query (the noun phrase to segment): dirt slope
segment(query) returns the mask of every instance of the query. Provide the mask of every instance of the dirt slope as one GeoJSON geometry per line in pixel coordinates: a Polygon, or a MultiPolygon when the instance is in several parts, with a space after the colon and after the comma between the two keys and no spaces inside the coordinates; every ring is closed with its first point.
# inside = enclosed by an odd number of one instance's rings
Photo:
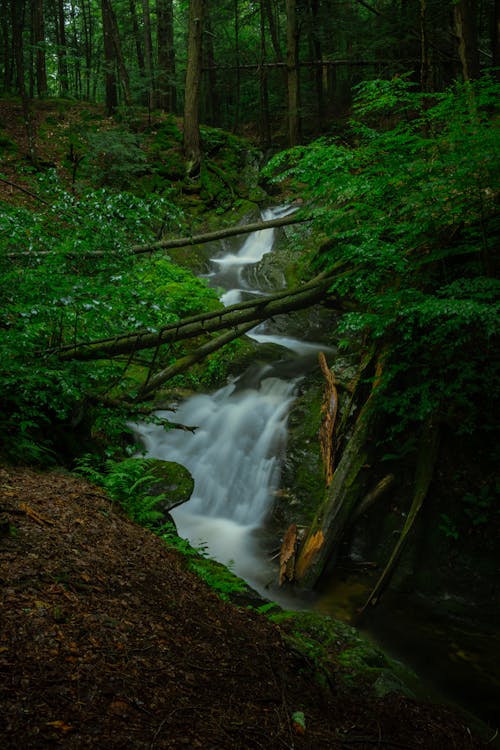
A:
{"type": "Polygon", "coordinates": [[[127,520],[98,489],[67,474],[36,472],[0,467],[0,585],[1,607],[0,648],[0,746],[5,750],[31,750],[36,748],[153,750],[187,748],[214,750],[301,748],[333,750],[337,748],[416,748],[463,749],[483,746],[456,717],[441,709],[420,704],[394,695],[379,701],[362,694],[350,695],[342,688],[322,689],[312,679],[308,663],[286,645],[280,630],[255,612],[226,604],[184,567],[183,560],[156,537],[127,520]],[[303,711],[307,727],[302,735],[294,728],[292,718],[295,711],[303,711]]]}

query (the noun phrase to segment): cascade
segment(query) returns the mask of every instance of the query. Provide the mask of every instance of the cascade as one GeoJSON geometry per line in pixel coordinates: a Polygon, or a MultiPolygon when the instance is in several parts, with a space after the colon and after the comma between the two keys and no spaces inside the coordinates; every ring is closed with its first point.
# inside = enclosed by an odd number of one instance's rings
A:
{"type": "MultiPolygon", "coordinates": [[[[274,574],[259,543],[259,531],[272,506],[274,494],[279,487],[280,467],[286,445],[287,417],[302,369],[315,359],[322,345],[274,334],[264,322],[248,334],[259,343],[271,342],[282,346],[286,357],[275,364],[254,364],[243,375],[212,394],[195,395],[180,405],[175,412],[175,422],[198,426],[195,433],[178,431],[165,432],[160,426],[141,424],[137,428],[148,456],[181,463],[189,469],[196,484],[190,501],[172,511],[179,534],[196,546],[203,546],[212,557],[231,566],[236,573],[262,593],[274,574]]],[[[251,234],[236,252],[227,252],[211,260],[213,268],[209,276],[212,285],[226,290],[221,299],[226,306],[263,292],[254,285],[258,263],[273,248],[275,229],[265,229],[251,234]],[[248,271],[252,267],[251,282],[248,271]]],[[[286,206],[262,212],[263,221],[283,216],[293,210],[286,206]]],[[[166,410],[158,415],[172,418],[172,414],[166,410]]]]}

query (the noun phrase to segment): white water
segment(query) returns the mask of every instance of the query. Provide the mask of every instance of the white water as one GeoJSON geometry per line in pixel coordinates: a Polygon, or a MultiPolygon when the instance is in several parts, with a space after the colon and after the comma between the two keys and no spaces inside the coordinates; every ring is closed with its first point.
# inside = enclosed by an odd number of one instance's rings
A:
{"type": "MultiPolygon", "coordinates": [[[[137,429],[148,456],[179,462],[187,467],[194,478],[195,488],[190,501],[172,511],[179,534],[196,546],[203,546],[212,557],[227,565],[262,593],[274,574],[259,541],[259,531],[272,507],[274,495],[279,486],[280,468],[286,444],[288,410],[293,400],[298,377],[294,376],[285,380],[275,375],[273,365],[254,365],[239,378],[211,395],[196,395],[179,406],[174,416],[169,412],[158,413],[180,423],[198,426],[194,434],[177,430],[166,432],[157,425],[138,425],[137,429]]],[[[245,277],[245,269],[258,263],[265,254],[272,251],[274,240],[274,229],[266,229],[250,235],[239,250],[214,259],[215,269],[209,276],[211,283],[227,290],[222,299],[226,305],[239,301],[244,294],[261,294],[260,290],[251,288],[245,277]]],[[[261,324],[250,333],[257,341],[278,343],[287,349],[289,359],[301,354],[304,360],[322,346],[264,332],[261,324]]],[[[289,214],[290,208],[265,211],[262,218],[269,219],[289,214]]]]}

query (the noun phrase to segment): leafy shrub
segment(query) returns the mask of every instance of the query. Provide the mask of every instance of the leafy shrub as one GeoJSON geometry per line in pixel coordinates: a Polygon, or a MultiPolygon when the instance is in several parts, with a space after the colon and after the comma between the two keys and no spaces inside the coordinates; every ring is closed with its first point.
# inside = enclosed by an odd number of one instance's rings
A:
{"type": "MultiPolygon", "coordinates": [[[[166,198],[140,199],[128,193],[112,193],[104,189],[86,192],[78,197],[62,188],[53,172],[40,179],[39,192],[51,197],[52,205],[37,212],[1,205],[0,243],[1,313],[2,356],[0,362],[0,382],[3,403],[0,424],[4,444],[1,453],[11,460],[30,462],[45,461],[58,450],[55,424],[71,433],[94,404],[92,418],[106,425],[109,421],[95,405],[101,395],[117,397],[124,393],[135,394],[154,354],[144,354],[137,366],[130,361],[111,361],[63,363],[50,351],[60,345],[140,330],[155,330],[188,314],[204,311],[218,304],[215,293],[186,270],[176,266],[165,256],[132,255],[129,249],[132,243],[151,240],[151,227],[163,220],[177,221],[179,214],[166,198]]],[[[175,356],[169,351],[157,356],[158,364],[168,364],[175,356]]]]}
{"type": "Polygon", "coordinates": [[[384,396],[379,405],[391,418],[395,430],[433,416],[464,432],[493,425],[491,417],[499,398],[498,358],[491,356],[498,345],[500,283],[496,277],[495,250],[500,238],[500,223],[497,204],[500,192],[499,85],[488,77],[474,84],[457,84],[447,92],[429,95],[418,92],[403,77],[388,81],[370,81],[360,85],[350,135],[353,144],[325,138],[279,155],[267,168],[268,176],[282,169],[276,180],[290,179],[313,206],[318,228],[328,240],[313,259],[314,270],[341,267],[342,273],[332,280],[331,292],[347,301],[353,310],[342,317],[339,330],[348,340],[365,338],[389,351],[383,376],[384,396]],[[391,126],[379,127],[381,115],[391,114],[391,126]]]}
{"type": "Polygon", "coordinates": [[[108,492],[112,499],[118,502],[130,518],[140,524],[146,526],[162,519],[164,515],[155,508],[165,496],[147,492],[159,481],[155,471],[156,462],[151,459],[130,458],[122,461],[107,460],[102,469],[98,468],[96,458],[87,454],[76,461],[76,471],[91,481],[101,486],[108,492]]]}

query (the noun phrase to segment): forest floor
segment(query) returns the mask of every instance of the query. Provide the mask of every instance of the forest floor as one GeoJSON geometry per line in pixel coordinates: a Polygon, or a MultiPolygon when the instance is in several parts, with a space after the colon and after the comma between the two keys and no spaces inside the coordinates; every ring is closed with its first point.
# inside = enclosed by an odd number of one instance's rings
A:
{"type": "Polygon", "coordinates": [[[214,750],[301,748],[320,750],[387,748],[457,750],[487,747],[469,731],[462,719],[443,707],[420,703],[393,693],[380,700],[363,691],[350,692],[339,680],[325,688],[315,682],[310,663],[287,643],[284,631],[253,610],[225,603],[187,568],[181,554],[167,548],[159,537],[129,521],[99,488],[64,472],[37,473],[28,469],[0,467],[0,586],[1,608],[0,653],[0,746],[5,750],[33,750],[41,748],[153,750],[187,748],[214,750]],[[293,714],[299,710],[305,717],[305,731],[294,725],[293,714]]]}

